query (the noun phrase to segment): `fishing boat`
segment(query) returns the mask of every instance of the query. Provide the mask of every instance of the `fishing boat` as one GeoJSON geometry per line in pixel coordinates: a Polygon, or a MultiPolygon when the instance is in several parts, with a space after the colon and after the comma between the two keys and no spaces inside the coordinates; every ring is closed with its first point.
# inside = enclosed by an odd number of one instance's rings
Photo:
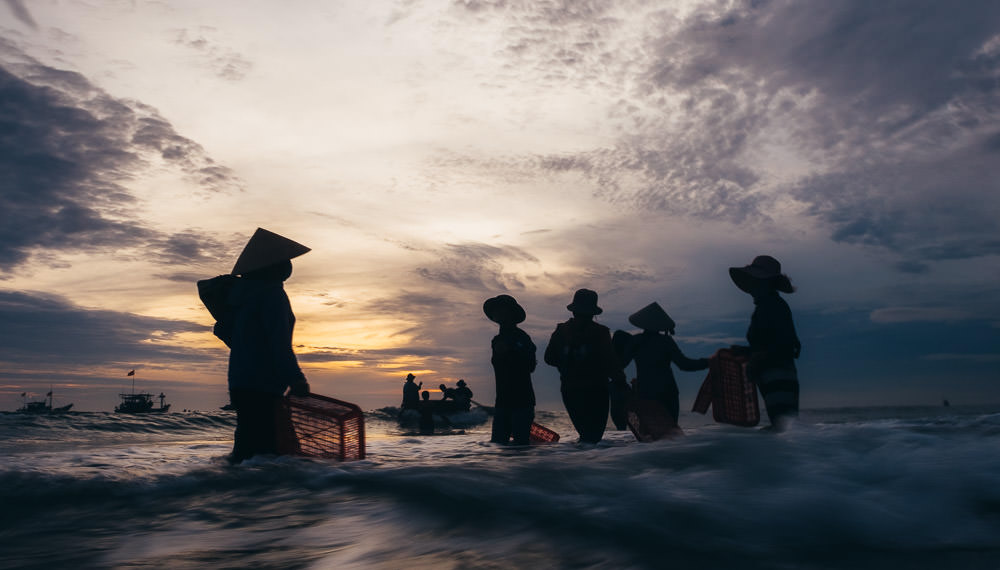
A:
{"type": "Polygon", "coordinates": [[[164,404],[165,396],[162,392],[159,396],[159,407],[154,407],[153,394],[149,393],[132,393],[119,393],[121,403],[115,407],[115,412],[122,413],[166,413],[169,409],[171,404],[164,404]]]}
{"type": "MultiPolygon", "coordinates": [[[[50,390],[43,401],[24,401],[23,406],[16,411],[20,413],[44,414],[53,413],[64,413],[69,411],[73,407],[73,403],[59,407],[53,407],[53,392],[50,390]]],[[[22,397],[26,398],[26,393],[22,393],[22,397]]]]}

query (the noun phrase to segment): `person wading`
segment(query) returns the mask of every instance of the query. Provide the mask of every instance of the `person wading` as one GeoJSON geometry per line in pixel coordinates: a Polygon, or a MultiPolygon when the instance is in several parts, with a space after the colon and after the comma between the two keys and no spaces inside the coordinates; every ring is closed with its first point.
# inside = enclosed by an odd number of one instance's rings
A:
{"type": "Polygon", "coordinates": [[[528,445],[531,425],[534,419],[535,396],[530,376],[537,366],[536,347],[528,334],[517,326],[527,318],[524,309],[510,295],[500,295],[484,301],[483,310],[488,318],[499,325],[499,332],[491,341],[492,353],[491,362],[495,372],[496,394],[491,442],[503,444],[510,443],[512,438],[515,445],[528,445]]]}
{"type": "Polygon", "coordinates": [[[228,372],[228,384],[231,402],[236,411],[237,419],[231,462],[239,462],[258,454],[277,454],[280,400],[287,388],[294,395],[308,395],[309,385],[299,366],[292,347],[292,337],[295,319],[282,284],[292,273],[291,259],[309,252],[309,248],[259,227],[241,253],[231,273],[240,278],[232,279],[226,302],[228,308],[226,322],[217,324],[216,329],[224,329],[227,338],[223,338],[231,349],[228,372]]]}
{"type": "Polygon", "coordinates": [[[781,265],[775,258],[765,255],[755,257],[751,264],[743,267],[730,267],[729,273],[732,280],[740,289],[752,296],[755,307],[746,336],[749,346],[732,348],[749,355],[749,361],[746,368],[748,379],[757,385],[764,400],[771,427],[779,430],[785,428],[790,419],[797,417],[799,409],[799,385],[796,367],[794,361],[800,355],[801,345],[797,336],[790,308],[778,292],[791,293],[795,291],[789,278],[781,272],[781,265]]]}
{"type": "Polygon", "coordinates": [[[707,369],[709,363],[707,358],[689,359],[681,351],[672,336],[675,331],[675,323],[658,303],[654,302],[629,316],[629,322],[644,331],[634,336],[624,331],[616,331],[613,337],[613,342],[620,355],[622,366],[627,366],[633,359],[636,364],[636,396],[640,399],[659,401],[672,416],[674,423],[677,423],[679,411],[679,393],[672,369],[670,364],[676,364],[682,371],[695,371],[707,369]]]}
{"type": "Polygon", "coordinates": [[[608,419],[609,403],[609,379],[621,389],[627,390],[625,375],[613,348],[609,329],[592,320],[604,311],[597,305],[598,294],[592,290],[580,289],[574,295],[573,302],[566,307],[574,316],[564,323],[559,323],[551,336],[543,358],[547,364],[557,367],[560,373],[562,400],[582,443],[597,443],[602,439],[608,419]]]}

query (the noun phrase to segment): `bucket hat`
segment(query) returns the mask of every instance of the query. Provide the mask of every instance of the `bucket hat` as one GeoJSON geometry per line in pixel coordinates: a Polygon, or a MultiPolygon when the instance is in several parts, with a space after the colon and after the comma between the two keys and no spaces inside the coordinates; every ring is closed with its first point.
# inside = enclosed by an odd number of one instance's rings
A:
{"type": "Polygon", "coordinates": [[[483,305],[483,310],[485,314],[490,320],[500,324],[517,324],[523,322],[526,317],[525,311],[512,296],[503,294],[487,299],[483,305]]]}
{"type": "Polygon", "coordinates": [[[675,323],[662,308],[657,302],[653,302],[628,317],[628,321],[635,326],[645,330],[671,332],[675,329],[675,323]]]}
{"type": "Polygon", "coordinates": [[[599,315],[604,311],[597,304],[598,298],[598,294],[594,291],[587,289],[580,289],[575,292],[573,300],[571,304],[567,305],[567,309],[572,312],[591,315],[599,315]]]}
{"type": "Polygon", "coordinates": [[[774,257],[762,255],[754,258],[751,264],[741,267],[729,267],[729,274],[734,283],[744,292],[751,293],[756,283],[764,281],[769,282],[776,290],[790,294],[794,289],[789,278],[781,272],[781,265],[774,257]]]}
{"type": "Polygon", "coordinates": [[[284,261],[297,257],[311,251],[310,248],[277,234],[262,228],[258,228],[247,243],[237,260],[231,273],[235,275],[242,275],[284,261]]]}

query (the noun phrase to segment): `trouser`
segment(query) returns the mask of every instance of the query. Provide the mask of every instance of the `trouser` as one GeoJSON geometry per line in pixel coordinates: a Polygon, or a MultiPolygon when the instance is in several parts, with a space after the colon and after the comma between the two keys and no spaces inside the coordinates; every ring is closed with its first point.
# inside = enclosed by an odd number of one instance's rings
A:
{"type": "Polygon", "coordinates": [[[758,381],[758,386],[765,403],[766,409],[771,425],[780,429],[785,420],[797,417],[799,410],[799,384],[797,380],[789,379],[776,379],[765,381],[758,381]]]}
{"type": "Polygon", "coordinates": [[[281,395],[250,390],[230,389],[230,399],[236,409],[237,423],[234,435],[234,445],[232,453],[232,460],[238,462],[258,454],[276,454],[278,450],[278,426],[281,395]]]}
{"type": "Polygon", "coordinates": [[[564,404],[572,422],[582,441],[589,443],[598,443],[602,438],[608,421],[609,405],[609,394],[606,384],[600,384],[593,386],[572,386],[568,387],[564,384],[561,390],[564,404]]]}
{"type": "Polygon", "coordinates": [[[512,437],[514,445],[528,445],[530,441],[530,428],[534,418],[534,407],[530,406],[523,407],[495,407],[492,427],[491,442],[505,444],[510,443],[512,437]]]}

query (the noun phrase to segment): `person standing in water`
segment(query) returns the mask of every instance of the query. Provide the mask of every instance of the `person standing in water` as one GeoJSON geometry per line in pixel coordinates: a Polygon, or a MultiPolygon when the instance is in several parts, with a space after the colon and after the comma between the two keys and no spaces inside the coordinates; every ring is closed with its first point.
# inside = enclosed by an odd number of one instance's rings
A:
{"type": "Polygon", "coordinates": [[[403,409],[415,409],[419,406],[420,400],[420,389],[422,386],[422,382],[418,384],[414,382],[415,377],[412,373],[408,373],[403,388],[403,397],[401,407],[403,409]]]}
{"type": "Polygon", "coordinates": [[[604,311],[597,305],[598,294],[592,290],[580,289],[574,295],[573,302],[566,307],[574,315],[568,321],[558,324],[550,339],[544,355],[544,361],[560,371],[562,400],[582,443],[597,443],[602,439],[608,419],[609,405],[609,378],[618,388],[627,390],[625,375],[613,348],[609,329],[592,320],[604,311]]]}
{"type": "Polygon", "coordinates": [[[658,303],[654,302],[629,316],[629,322],[642,329],[641,333],[633,336],[622,330],[615,331],[613,342],[620,355],[622,367],[627,366],[633,359],[636,364],[636,396],[641,399],[659,401],[672,416],[675,426],[679,416],[679,392],[670,364],[676,364],[682,371],[696,371],[708,368],[708,358],[689,359],[682,352],[672,337],[675,331],[675,323],[658,303]]]}
{"type": "Polygon", "coordinates": [[[750,347],[733,347],[749,355],[749,361],[746,367],[748,379],[757,385],[764,400],[766,409],[772,428],[783,429],[790,419],[797,417],[799,409],[799,384],[795,362],[802,347],[797,336],[790,308],[778,292],[791,293],[795,291],[788,277],[782,273],[780,263],[771,256],[762,255],[755,257],[751,264],[743,267],[730,267],[729,273],[732,280],[740,289],[752,296],[755,307],[746,336],[750,347]]]}
{"type": "Polygon", "coordinates": [[[228,384],[231,402],[235,408],[237,417],[231,461],[240,462],[256,454],[276,454],[280,401],[287,388],[294,395],[308,395],[309,385],[299,366],[292,347],[292,338],[295,321],[283,283],[292,273],[291,259],[308,252],[309,248],[259,227],[241,253],[231,273],[239,279],[233,279],[227,301],[229,318],[227,343],[231,349],[228,372],[228,384]]]}
{"type": "Polygon", "coordinates": [[[537,366],[536,347],[528,334],[516,325],[526,320],[526,313],[512,296],[500,295],[484,301],[483,310],[488,318],[499,325],[499,333],[493,337],[491,363],[494,369],[496,384],[496,396],[491,438],[490,442],[504,444],[524,445],[529,445],[530,427],[534,419],[535,396],[532,385],[531,376],[537,366]]]}

